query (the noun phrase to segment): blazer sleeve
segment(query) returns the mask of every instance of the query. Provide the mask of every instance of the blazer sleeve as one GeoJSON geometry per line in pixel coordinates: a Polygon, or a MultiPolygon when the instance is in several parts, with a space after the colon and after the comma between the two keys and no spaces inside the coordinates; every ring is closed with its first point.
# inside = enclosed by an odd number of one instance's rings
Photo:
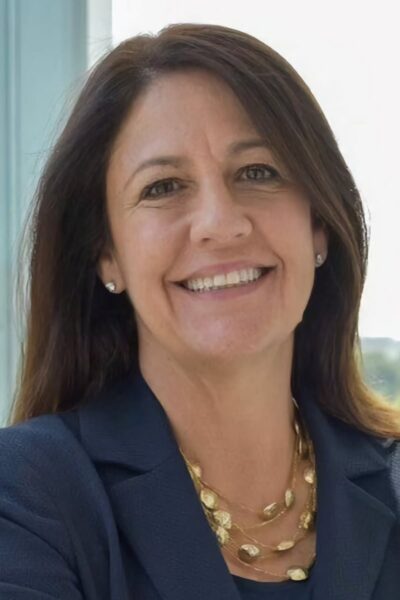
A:
{"type": "Polygon", "coordinates": [[[0,429],[0,597],[9,600],[83,600],[74,566],[74,557],[69,537],[51,494],[51,484],[31,459],[34,449],[25,446],[18,425],[0,429]]]}

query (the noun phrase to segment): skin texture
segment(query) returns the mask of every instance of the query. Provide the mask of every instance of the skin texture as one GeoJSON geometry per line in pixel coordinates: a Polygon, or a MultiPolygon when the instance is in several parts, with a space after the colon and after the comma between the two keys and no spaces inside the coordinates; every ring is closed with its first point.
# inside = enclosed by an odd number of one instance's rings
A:
{"type": "Polygon", "coordinates": [[[250,148],[229,156],[228,147],[235,142],[261,137],[231,90],[211,73],[199,69],[160,76],[138,97],[116,140],[107,173],[107,208],[114,247],[105,250],[97,270],[103,282],[115,281],[118,293],[126,289],[134,308],[139,338],[139,362],[143,375],[165,409],[184,454],[202,464],[206,479],[234,501],[243,501],[244,489],[248,505],[256,508],[281,496],[290,470],[294,440],[290,377],[295,326],[301,321],[315,280],[315,253],[327,255],[326,231],[312,228],[309,202],[268,148],[250,148]],[[235,297],[227,294],[216,302],[213,292],[198,295],[185,291],[175,283],[208,266],[242,260],[255,265],[275,265],[274,271],[251,292],[235,297]],[[179,165],[153,166],[133,174],[144,160],[164,155],[178,155],[186,160],[179,165]],[[159,197],[143,198],[143,189],[157,181],[171,179],[150,189],[159,197]],[[278,170],[275,178],[268,167],[278,170]]]}

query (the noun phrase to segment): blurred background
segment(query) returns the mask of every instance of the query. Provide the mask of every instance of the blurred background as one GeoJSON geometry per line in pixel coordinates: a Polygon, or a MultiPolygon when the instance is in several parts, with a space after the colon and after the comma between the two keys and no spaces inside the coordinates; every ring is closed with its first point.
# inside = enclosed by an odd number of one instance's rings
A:
{"type": "Polygon", "coordinates": [[[361,307],[360,324],[364,370],[367,381],[391,402],[400,403],[400,195],[397,177],[399,171],[400,107],[400,39],[398,35],[397,0],[381,0],[378,5],[370,1],[352,0],[324,3],[317,0],[248,1],[244,4],[221,0],[184,1],[168,0],[0,0],[0,401],[0,425],[4,424],[14,389],[19,354],[24,333],[22,313],[15,294],[19,243],[30,202],[44,162],[90,69],[101,56],[122,40],[138,33],[156,32],[171,22],[216,23],[240,29],[258,37],[285,57],[308,84],[326,115],[363,198],[371,235],[369,269],[361,307]]]}

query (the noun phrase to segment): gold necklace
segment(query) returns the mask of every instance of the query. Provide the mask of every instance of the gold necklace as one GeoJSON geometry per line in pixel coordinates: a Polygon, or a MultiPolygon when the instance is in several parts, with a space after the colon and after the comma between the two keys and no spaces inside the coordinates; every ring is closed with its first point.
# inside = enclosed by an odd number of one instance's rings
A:
{"type": "MultiPolygon", "coordinates": [[[[315,551],[311,556],[307,566],[293,565],[281,573],[260,568],[253,563],[260,563],[266,559],[287,553],[310,534],[314,527],[316,512],[316,485],[315,456],[312,442],[302,422],[295,418],[293,425],[296,436],[292,464],[290,482],[284,493],[283,499],[268,504],[259,511],[255,511],[241,503],[229,501],[218,489],[212,486],[202,478],[202,470],[199,464],[193,464],[179,447],[200,499],[201,504],[210,526],[217,538],[220,547],[246,567],[261,573],[289,580],[300,581],[308,578],[310,569],[316,557],[315,551]],[[296,482],[299,460],[307,458],[309,464],[303,471],[303,478],[309,485],[307,500],[299,519],[296,532],[289,538],[274,544],[265,544],[248,533],[254,529],[263,528],[283,517],[296,504],[296,482]],[[228,505],[240,507],[257,516],[260,522],[245,527],[233,520],[231,512],[220,508],[219,499],[225,500],[228,505]],[[238,531],[251,542],[238,544],[234,538],[238,531]]],[[[298,403],[292,398],[298,413],[298,403]]]]}

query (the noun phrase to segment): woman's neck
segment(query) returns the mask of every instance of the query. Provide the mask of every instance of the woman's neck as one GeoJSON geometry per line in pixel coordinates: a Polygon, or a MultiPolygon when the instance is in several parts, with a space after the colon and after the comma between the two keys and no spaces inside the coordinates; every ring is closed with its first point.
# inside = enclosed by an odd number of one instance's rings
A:
{"type": "Polygon", "coordinates": [[[215,486],[233,501],[243,501],[243,493],[246,489],[247,504],[258,506],[261,499],[279,494],[286,486],[292,462],[295,437],[293,428],[294,406],[291,398],[290,381],[292,354],[291,341],[262,357],[244,360],[230,369],[207,369],[191,368],[172,358],[156,360],[153,347],[148,354],[143,347],[140,356],[140,368],[143,376],[163,407],[168,417],[178,444],[191,462],[197,462],[202,466],[204,479],[215,486]]]}

